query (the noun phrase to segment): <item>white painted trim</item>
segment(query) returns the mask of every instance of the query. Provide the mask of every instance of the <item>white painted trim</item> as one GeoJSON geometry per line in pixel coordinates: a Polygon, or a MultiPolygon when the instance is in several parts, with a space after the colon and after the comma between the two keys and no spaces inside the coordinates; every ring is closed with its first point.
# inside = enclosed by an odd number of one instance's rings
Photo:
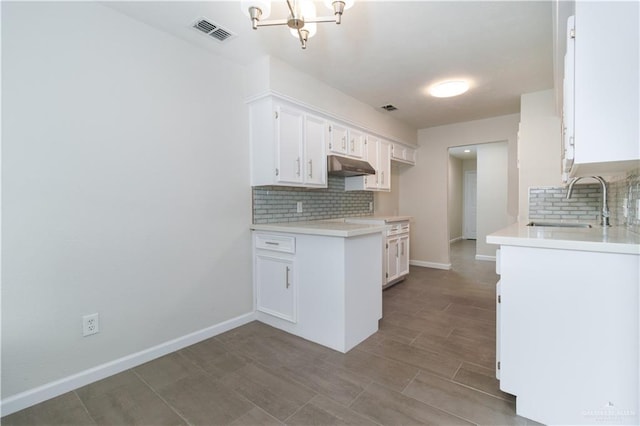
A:
{"type": "Polygon", "coordinates": [[[410,265],[424,267],[433,268],[437,269],[450,270],[452,266],[451,263],[439,263],[424,261],[414,260],[410,260],[410,265]]]}
{"type": "Polygon", "coordinates": [[[479,255],[477,254],[476,253],[475,260],[482,261],[496,261],[496,256],[479,255]]]}
{"type": "Polygon", "coordinates": [[[235,328],[255,320],[255,312],[250,312],[206,328],[177,338],[153,347],[123,357],[26,391],[11,396],[0,401],[0,412],[5,416],[86,385],[137,366],[235,328]]]}
{"type": "Polygon", "coordinates": [[[461,236],[453,238],[449,242],[450,244],[454,243],[463,239],[463,237],[461,236]]]}

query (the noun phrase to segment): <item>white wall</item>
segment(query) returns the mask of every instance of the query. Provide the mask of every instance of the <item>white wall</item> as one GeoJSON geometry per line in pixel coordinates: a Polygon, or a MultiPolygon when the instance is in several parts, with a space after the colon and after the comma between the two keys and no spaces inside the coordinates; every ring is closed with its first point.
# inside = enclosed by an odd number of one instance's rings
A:
{"type": "Polygon", "coordinates": [[[519,137],[519,214],[520,220],[527,220],[529,212],[528,197],[528,189],[532,186],[562,186],[560,161],[561,155],[561,123],[555,109],[554,90],[546,90],[522,95],[519,137]]]}
{"type": "Polygon", "coordinates": [[[495,251],[499,246],[487,244],[486,239],[487,235],[509,225],[513,221],[508,212],[508,146],[507,141],[478,145],[477,150],[477,225],[476,258],[483,260],[495,259],[495,251]]]}
{"type": "Polygon", "coordinates": [[[2,2],[2,131],[3,149],[2,210],[2,399],[245,314],[252,310],[251,260],[249,225],[251,221],[247,116],[243,90],[244,69],[93,2],[2,2]],[[81,316],[98,311],[102,328],[98,335],[82,338],[81,316]]]}
{"type": "Polygon", "coordinates": [[[401,170],[400,177],[401,190],[399,200],[401,214],[414,216],[411,244],[411,256],[414,264],[445,268],[450,267],[448,246],[447,187],[448,147],[502,141],[508,141],[508,213],[510,221],[516,219],[518,204],[518,174],[516,166],[516,144],[519,113],[487,119],[423,129],[418,131],[419,163],[414,167],[401,170]]]}
{"type": "Polygon", "coordinates": [[[448,209],[449,231],[449,239],[452,240],[462,238],[463,220],[463,160],[449,155],[448,182],[448,209]]]}

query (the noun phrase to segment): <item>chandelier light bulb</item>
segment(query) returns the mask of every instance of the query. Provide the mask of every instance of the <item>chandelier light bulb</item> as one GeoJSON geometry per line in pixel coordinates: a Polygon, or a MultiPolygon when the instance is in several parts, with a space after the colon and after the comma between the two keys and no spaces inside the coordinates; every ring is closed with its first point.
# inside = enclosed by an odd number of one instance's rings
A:
{"type": "Polygon", "coordinates": [[[261,11],[260,18],[258,19],[267,19],[271,12],[271,2],[268,0],[241,0],[240,5],[242,11],[246,16],[250,16],[249,8],[254,7],[261,11]]]}
{"type": "Polygon", "coordinates": [[[354,0],[324,0],[324,5],[325,3],[326,7],[335,12],[335,8],[334,3],[340,2],[344,4],[342,10],[346,10],[352,7],[354,3],[354,0]]]}

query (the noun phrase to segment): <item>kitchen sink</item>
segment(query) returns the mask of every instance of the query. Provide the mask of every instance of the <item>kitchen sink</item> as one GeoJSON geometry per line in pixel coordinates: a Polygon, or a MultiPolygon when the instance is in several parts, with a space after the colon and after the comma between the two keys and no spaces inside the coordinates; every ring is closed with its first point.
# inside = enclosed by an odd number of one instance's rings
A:
{"type": "Polygon", "coordinates": [[[576,228],[591,228],[593,225],[586,223],[576,223],[554,222],[542,222],[532,221],[527,224],[527,226],[544,227],[553,227],[576,228]]]}

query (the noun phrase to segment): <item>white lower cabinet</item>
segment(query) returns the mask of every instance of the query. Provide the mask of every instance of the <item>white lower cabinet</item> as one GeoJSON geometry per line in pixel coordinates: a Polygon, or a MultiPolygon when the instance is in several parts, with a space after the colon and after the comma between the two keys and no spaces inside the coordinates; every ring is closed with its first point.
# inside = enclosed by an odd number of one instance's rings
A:
{"type": "Polygon", "coordinates": [[[379,232],[351,237],[343,237],[258,231],[254,231],[254,284],[256,295],[256,319],[277,328],[341,352],[346,352],[377,331],[379,320],[382,316],[382,281],[383,233],[379,232]]]}
{"type": "Polygon", "coordinates": [[[256,254],[255,258],[256,278],[256,287],[257,293],[256,310],[296,323],[296,287],[294,281],[294,263],[292,258],[288,259],[262,254],[256,254]]]}
{"type": "Polygon", "coordinates": [[[398,276],[403,276],[409,274],[409,236],[408,235],[400,237],[399,242],[398,268],[398,276]]]}
{"type": "Polygon", "coordinates": [[[500,389],[516,396],[516,414],[546,424],[638,424],[639,394],[639,309],[640,255],[508,246],[502,245],[500,249],[500,282],[498,287],[497,322],[497,357],[499,368],[500,389]]]}
{"type": "Polygon", "coordinates": [[[386,248],[386,283],[394,280],[398,275],[398,259],[400,242],[398,237],[391,237],[387,239],[386,248]]]}
{"type": "Polygon", "coordinates": [[[401,221],[403,222],[390,223],[391,227],[388,231],[385,247],[385,281],[384,286],[389,285],[400,281],[409,274],[409,221],[401,221]]]}

